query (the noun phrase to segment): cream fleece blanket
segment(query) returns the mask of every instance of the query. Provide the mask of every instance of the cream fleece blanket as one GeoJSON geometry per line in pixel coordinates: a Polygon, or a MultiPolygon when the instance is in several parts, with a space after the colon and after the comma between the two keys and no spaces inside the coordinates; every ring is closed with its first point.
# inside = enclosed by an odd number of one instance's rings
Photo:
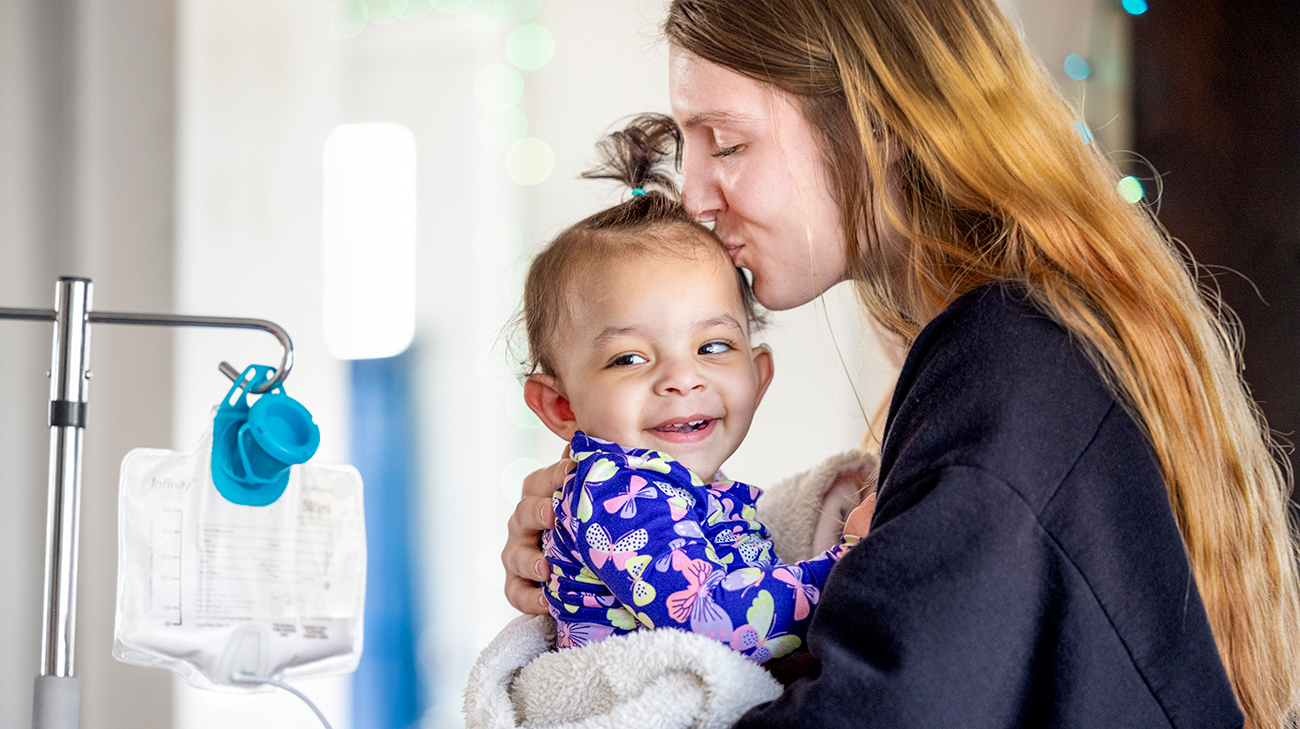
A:
{"type": "MultiPolygon", "coordinates": [[[[783,689],[766,670],[720,642],[675,628],[635,632],[574,649],[554,651],[554,621],[548,616],[522,616],[507,626],[480,655],[470,674],[465,693],[464,710],[468,729],[708,729],[729,727],[750,708],[778,697],[783,689]]],[[[759,517],[771,530],[778,555],[786,562],[799,561],[822,551],[812,541],[819,518],[835,518],[821,512],[821,500],[839,474],[860,468],[873,475],[877,464],[872,455],[851,451],[833,457],[817,467],[767,489],[758,502],[759,517]]]]}

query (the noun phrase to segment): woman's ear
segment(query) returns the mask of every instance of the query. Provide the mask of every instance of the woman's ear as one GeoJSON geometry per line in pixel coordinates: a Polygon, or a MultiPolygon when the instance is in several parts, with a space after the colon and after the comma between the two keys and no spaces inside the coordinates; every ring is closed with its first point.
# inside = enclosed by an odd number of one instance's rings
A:
{"type": "Polygon", "coordinates": [[[526,403],[551,432],[567,441],[571,440],[577,429],[576,420],[568,401],[560,391],[558,379],[550,375],[538,373],[528,377],[524,384],[524,395],[526,403]]]}
{"type": "Polygon", "coordinates": [[[757,377],[757,390],[756,405],[761,402],[763,395],[770,384],[774,373],[774,363],[772,355],[767,345],[760,344],[753,347],[752,352],[753,361],[757,377]]]}

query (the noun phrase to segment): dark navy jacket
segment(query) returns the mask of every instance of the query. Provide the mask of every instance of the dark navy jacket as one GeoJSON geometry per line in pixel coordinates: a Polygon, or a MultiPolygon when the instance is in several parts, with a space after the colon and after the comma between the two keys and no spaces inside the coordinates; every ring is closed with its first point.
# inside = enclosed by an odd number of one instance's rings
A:
{"type": "Polygon", "coordinates": [[[881,457],[881,484],[871,533],[833,569],[808,633],[809,650],[821,663],[820,675],[795,682],[779,700],[750,710],[736,727],[1080,727],[1239,727],[1244,723],[1221,664],[1150,444],[1124,408],[1117,403],[1078,344],[1012,286],[989,286],[959,298],[923,330],[909,352],[895,391],[881,457]]]}

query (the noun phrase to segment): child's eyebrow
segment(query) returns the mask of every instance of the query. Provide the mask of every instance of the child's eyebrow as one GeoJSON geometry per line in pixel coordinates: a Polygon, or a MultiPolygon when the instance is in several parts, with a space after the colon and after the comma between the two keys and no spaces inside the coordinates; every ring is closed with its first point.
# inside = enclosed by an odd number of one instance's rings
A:
{"type": "Polygon", "coordinates": [[[743,334],[745,330],[736,318],[730,314],[723,314],[712,318],[701,321],[696,325],[698,329],[705,329],[717,326],[722,326],[735,329],[743,334]]]}
{"type": "Polygon", "coordinates": [[[592,350],[598,349],[609,342],[621,336],[639,333],[642,330],[636,326],[628,326],[622,327],[610,326],[602,330],[600,334],[595,337],[592,342],[592,350]]]}

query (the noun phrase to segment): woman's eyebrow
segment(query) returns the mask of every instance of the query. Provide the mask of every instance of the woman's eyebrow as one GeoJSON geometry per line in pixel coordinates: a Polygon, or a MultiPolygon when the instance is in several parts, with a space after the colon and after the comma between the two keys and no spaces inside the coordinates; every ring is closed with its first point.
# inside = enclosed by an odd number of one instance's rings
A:
{"type": "Polygon", "coordinates": [[[742,124],[756,121],[754,116],[742,113],[727,111],[705,111],[688,115],[684,120],[679,123],[683,130],[693,129],[702,126],[714,126],[730,124],[742,124]]]}

